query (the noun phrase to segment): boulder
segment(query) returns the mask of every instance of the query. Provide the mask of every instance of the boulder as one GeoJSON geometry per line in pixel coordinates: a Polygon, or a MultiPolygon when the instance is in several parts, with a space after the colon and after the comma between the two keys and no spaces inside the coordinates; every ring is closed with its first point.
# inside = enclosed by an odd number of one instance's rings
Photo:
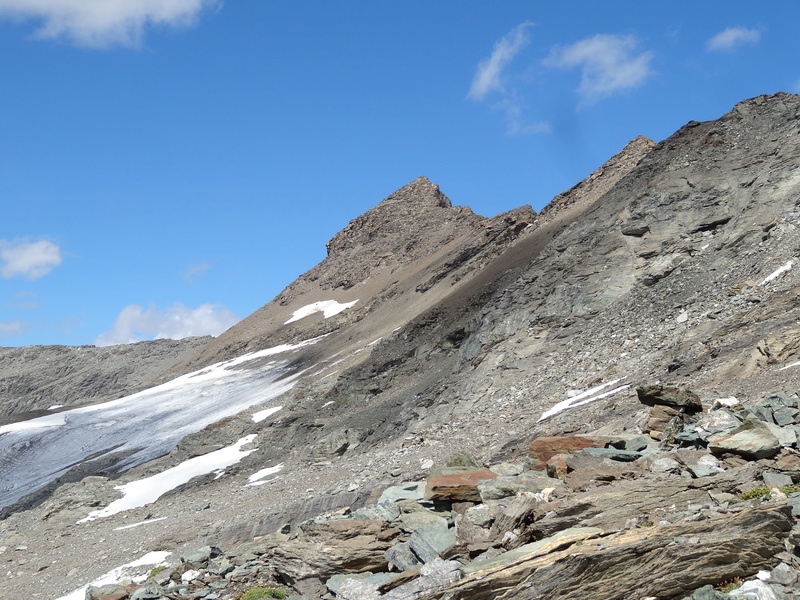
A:
{"type": "Polygon", "coordinates": [[[780,442],[765,423],[751,418],[746,420],[738,427],[729,433],[712,437],[709,442],[709,450],[714,454],[732,453],[753,460],[769,458],[778,454],[782,448],[780,442]]]}
{"type": "Polygon", "coordinates": [[[463,501],[482,501],[478,488],[478,483],[497,478],[497,474],[488,469],[470,469],[430,478],[427,482],[425,496],[427,500],[456,502],[463,501]]]}
{"type": "Polygon", "coordinates": [[[643,430],[648,431],[653,439],[660,440],[663,433],[667,428],[672,419],[682,414],[678,409],[662,405],[657,405],[651,408],[647,422],[643,430]]]}
{"type": "Polygon", "coordinates": [[[477,565],[460,581],[435,594],[427,596],[425,600],[488,600],[502,596],[503,600],[535,600],[543,598],[557,598],[561,600],[583,600],[587,598],[683,598],[710,581],[722,581],[736,577],[746,577],[774,564],[773,556],[781,550],[793,523],[786,505],[754,508],[701,521],[628,530],[554,549],[544,554],[531,552],[500,564],[487,561],[483,569],[477,565]]]}
{"type": "Polygon", "coordinates": [[[307,527],[304,535],[275,547],[270,556],[273,568],[288,582],[293,583],[299,580],[317,578],[327,578],[338,573],[352,573],[383,570],[387,567],[386,551],[392,544],[392,540],[401,533],[399,529],[390,527],[387,523],[377,520],[366,520],[347,519],[312,524],[307,527]]]}
{"type": "Polygon", "coordinates": [[[127,590],[119,584],[111,584],[97,587],[91,586],[87,588],[85,595],[86,600],[126,600],[129,596],[127,590]]]}
{"type": "Polygon", "coordinates": [[[702,412],[702,404],[698,395],[684,388],[678,387],[671,387],[660,385],[651,385],[636,388],[637,395],[640,402],[648,406],[664,405],[678,409],[682,412],[689,414],[693,414],[698,412],[702,412]]]}
{"type": "Polygon", "coordinates": [[[571,454],[582,449],[590,447],[603,448],[612,440],[610,438],[598,436],[558,436],[539,438],[532,442],[529,448],[529,457],[534,460],[533,468],[537,470],[545,470],[547,462],[551,457],[564,454],[571,454]]]}
{"type": "Polygon", "coordinates": [[[456,529],[438,526],[426,526],[419,528],[413,532],[409,540],[410,548],[420,560],[425,563],[429,563],[440,557],[445,551],[456,543],[456,529]]]}

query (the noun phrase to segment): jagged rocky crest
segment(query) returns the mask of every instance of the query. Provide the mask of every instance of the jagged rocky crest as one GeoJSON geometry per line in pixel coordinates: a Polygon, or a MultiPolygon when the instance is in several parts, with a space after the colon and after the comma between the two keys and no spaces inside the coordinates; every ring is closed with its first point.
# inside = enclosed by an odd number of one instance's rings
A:
{"type": "Polygon", "coordinates": [[[797,448],[800,410],[800,312],[795,264],[800,250],[800,97],[777,93],[747,100],[716,121],[690,123],[659,144],[640,136],[582,182],[558,196],[538,214],[526,206],[487,219],[453,203],[423,176],[394,193],[328,241],[328,256],[258,311],[180,362],[166,363],[156,382],[276,345],[321,338],[290,355],[296,384],[275,402],[282,410],[257,424],[246,411],[184,438],[171,454],[122,474],[105,472],[66,483],[0,521],[0,558],[50,566],[44,579],[25,565],[9,568],[9,589],[32,598],[50,598],[77,586],[74,556],[99,553],[96,540],[123,540],[103,549],[87,580],[123,562],[126,551],[166,549],[188,557],[150,582],[152,597],[226,599],[258,584],[322,599],[633,598],[728,599],[713,586],[768,570],[772,579],[745,585],[756,598],[796,597],[800,458],[797,448]],[[114,484],[142,478],[231,443],[247,434],[256,434],[255,450],[219,479],[199,478],[153,504],[129,512],[129,521],[166,517],[157,527],[141,526],[120,537],[123,515],[75,526],[94,504],[105,505],[115,497],[114,484]],[[272,484],[246,488],[248,473],[280,463],[285,468],[272,484]],[[327,317],[320,311],[295,319],[304,307],[332,301],[351,307],[327,317]],[[186,553],[200,546],[222,547],[199,558],[186,553]],[[69,547],[59,536],[66,526],[72,531],[69,547]],[[670,392],[648,396],[659,385],[670,392]]]}

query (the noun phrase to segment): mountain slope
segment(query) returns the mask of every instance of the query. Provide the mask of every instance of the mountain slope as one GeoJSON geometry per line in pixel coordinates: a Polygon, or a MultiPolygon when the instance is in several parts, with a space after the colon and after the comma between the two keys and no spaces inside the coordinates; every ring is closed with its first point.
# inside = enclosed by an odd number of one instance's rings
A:
{"type": "Polygon", "coordinates": [[[199,370],[197,382],[210,373],[246,374],[254,388],[272,359],[247,354],[284,344],[310,343],[284,350],[281,379],[289,390],[271,403],[278,411],[257,421],[251,409],[215,422],[183,438],[170,454],[121,474],[104,464],[84,465],[45,494],[21,503],[18,511],[0,523],[0,546],[38,545],[32,562],[58,561],[44,579],[31,572],[13,578],[14,593],[47,599],[74,586],[63,577],[81,562],[64,554],[104,556],[88,569],[95,577],[137,550],[195,547],[207,543],[230,547],[322,513],[372,502],[390,484],[424,478],[431,464],[443,465],[453,453],[470,453],[481,465],[511,460],[522,464],[531,442],[542,437],[569,434],[640,435],[650,414],[633,389],[638,385],[658,382],[691,387],[709,407],[716,398],[733,395],[750,405],[768,392],[800,388],[800,313],[795,262],[800,251],[800,97],[778,93],[745,101],[716,121],[689,124],[658,145],[639,137],[584,181],[555,198],[538,216],[527,206],[487,219],[453,204],[426,178],[415,180],[348,225],[328,243],[328,257],[264,307],[177,365],[164,365],[163,381],[199,370]],[[75,526],[76,521],[116,497],[112,486],[158,474],[246,439],[254,439],[237,465],[228,467],[225,476],[201,475],[153,504],[75,526]],[[254,473],[280,466],[279,474],[261,487],[247,485],[254,473]],[[148,519],[166,517],[160,524],[114,533],[123,523],[148,519]],[[66,525],[73,528],[68,553],[58,536],[66,525]],[[96,548],[99,539],[116,543],[96,548]]]}

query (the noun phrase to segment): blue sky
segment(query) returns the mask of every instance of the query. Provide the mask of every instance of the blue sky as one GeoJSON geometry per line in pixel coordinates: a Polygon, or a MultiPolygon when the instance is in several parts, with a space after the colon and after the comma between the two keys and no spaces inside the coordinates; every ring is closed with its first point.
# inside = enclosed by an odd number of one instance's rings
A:
{"type": "Polygon", "coordinates": [[[451,200],[487,217],[530,203],[536,210],[594,170],[638,134],[661,140],[688,121],[718,118],[743,99],[766,93],[800,91],[799,3],[725,2],[624,3],[443,0],[439,1],[323,0],[302,2],[179,0],[0,0],[0,345],[124,343],[135,340],[219,332],[263,305],[325,256],[325,242],[351,220],[421,174],[438,183],[451,200]]]}

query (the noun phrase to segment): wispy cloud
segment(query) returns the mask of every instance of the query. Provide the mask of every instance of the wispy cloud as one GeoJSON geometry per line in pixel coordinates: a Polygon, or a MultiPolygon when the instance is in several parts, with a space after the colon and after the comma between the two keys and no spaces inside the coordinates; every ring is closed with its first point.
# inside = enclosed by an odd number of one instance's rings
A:
{"type": "Polygon", "coordinates": [[[37,279],[47,274],[62,262],[61,249],[55,244],[45,240],[33,242],[15,240],[17,241],[0,240],[0,276],[8,278],[19,276],[29,280],[37,279]]]}
{"type": "Polygon", "coordinates": [[[19,21],[33,19],[41,23],[35,33],[36,37],[44,39],[66,39],[80,46],[102,48],[119,45],[136,47],[140,42],[146,29],[153,26],[163,26],[180,27],[194,24],[203,10],[221,4],[221,0],[0,0],[0,16],[19,21]]]}
{"type": "Polygon", "coordinates": [[[758,29],[749,29],[742,27],[729,27],[708,40],[706,44],[709,51],[725,51],[730,52],[745,44],[756,44],[760,41],[761,33],[758,29]]]}
{"type": "Polygon", "coordinates": [[[180,339],[186,337],[208,335],[217,336],[240,320],[233,312],[222,306],[205,304],[193,309],[181,304],[176,304],[162,311],[152,306],[145,310],[141,305],[129,305],[122,309],[111,330],[102,334],[96,338],[95,345],[104,346],[129,343],[151,339],[180,339]]]}
{"type": "Polygon", "coordinates": [[[578,89],[584,103],[593,103],[616,93],[638,87],[652,74],[651,63],[653,56],[652,52],[638,52],[638,42],[635,37],[604,34],[599,34],[567,46],[555,47],[543,62],[545,66],[564,69],[581,68],[581,82],[578,89]]]}
{"type": "Polygon", "coordinates": [[[41,308],[41,301],[40,301],[37,293],[32,291],[20,291],[16,293],[11,301],[5,303],[6,308],[7,307],[23,310],[37,310],[41,308]]]}
{"type": "Polygon", "coordinates": [[[0,339],[5,339],[17,335],[21,335],[25,333],[29,327],[28,323],[16,320],[14,321],[0,321],[0,339]]]}
{"type": "Polygon", "coordinates": [[[181,278],[188,283],[194,283],[196,279],[202,275],[210,269],[212,265],[204,262],[191,265],[181,273],[181,278]]]}
{"type": "Polygon", "coordinates": [[[526,30],[533,24],[529,22],[524,22],[513,29],[496,43],[490,57],[480,62],[469,90],[468,97],[477,100],[482,100],[491,92],[505,90],[504,81],[504,71],[523,47],[529,43],[529,38],[526,30]]]}
{"type": "Polygon", "coordinates": [[[467,97],[476,101],[492,100],[491,108],[502,112],[506,126],[506,130],[509,135],[516,135],[549,132],[551,128],[547,122],[531,123],[526,120],[523,113],[523,101],[514,84],[514,79],[508,72],[508,68],[519,52],[530,42],[527,31],[532,23],[524,22],[514,28],[496,43],[490,56],[479,63],[470,88],[467,97]]]}

